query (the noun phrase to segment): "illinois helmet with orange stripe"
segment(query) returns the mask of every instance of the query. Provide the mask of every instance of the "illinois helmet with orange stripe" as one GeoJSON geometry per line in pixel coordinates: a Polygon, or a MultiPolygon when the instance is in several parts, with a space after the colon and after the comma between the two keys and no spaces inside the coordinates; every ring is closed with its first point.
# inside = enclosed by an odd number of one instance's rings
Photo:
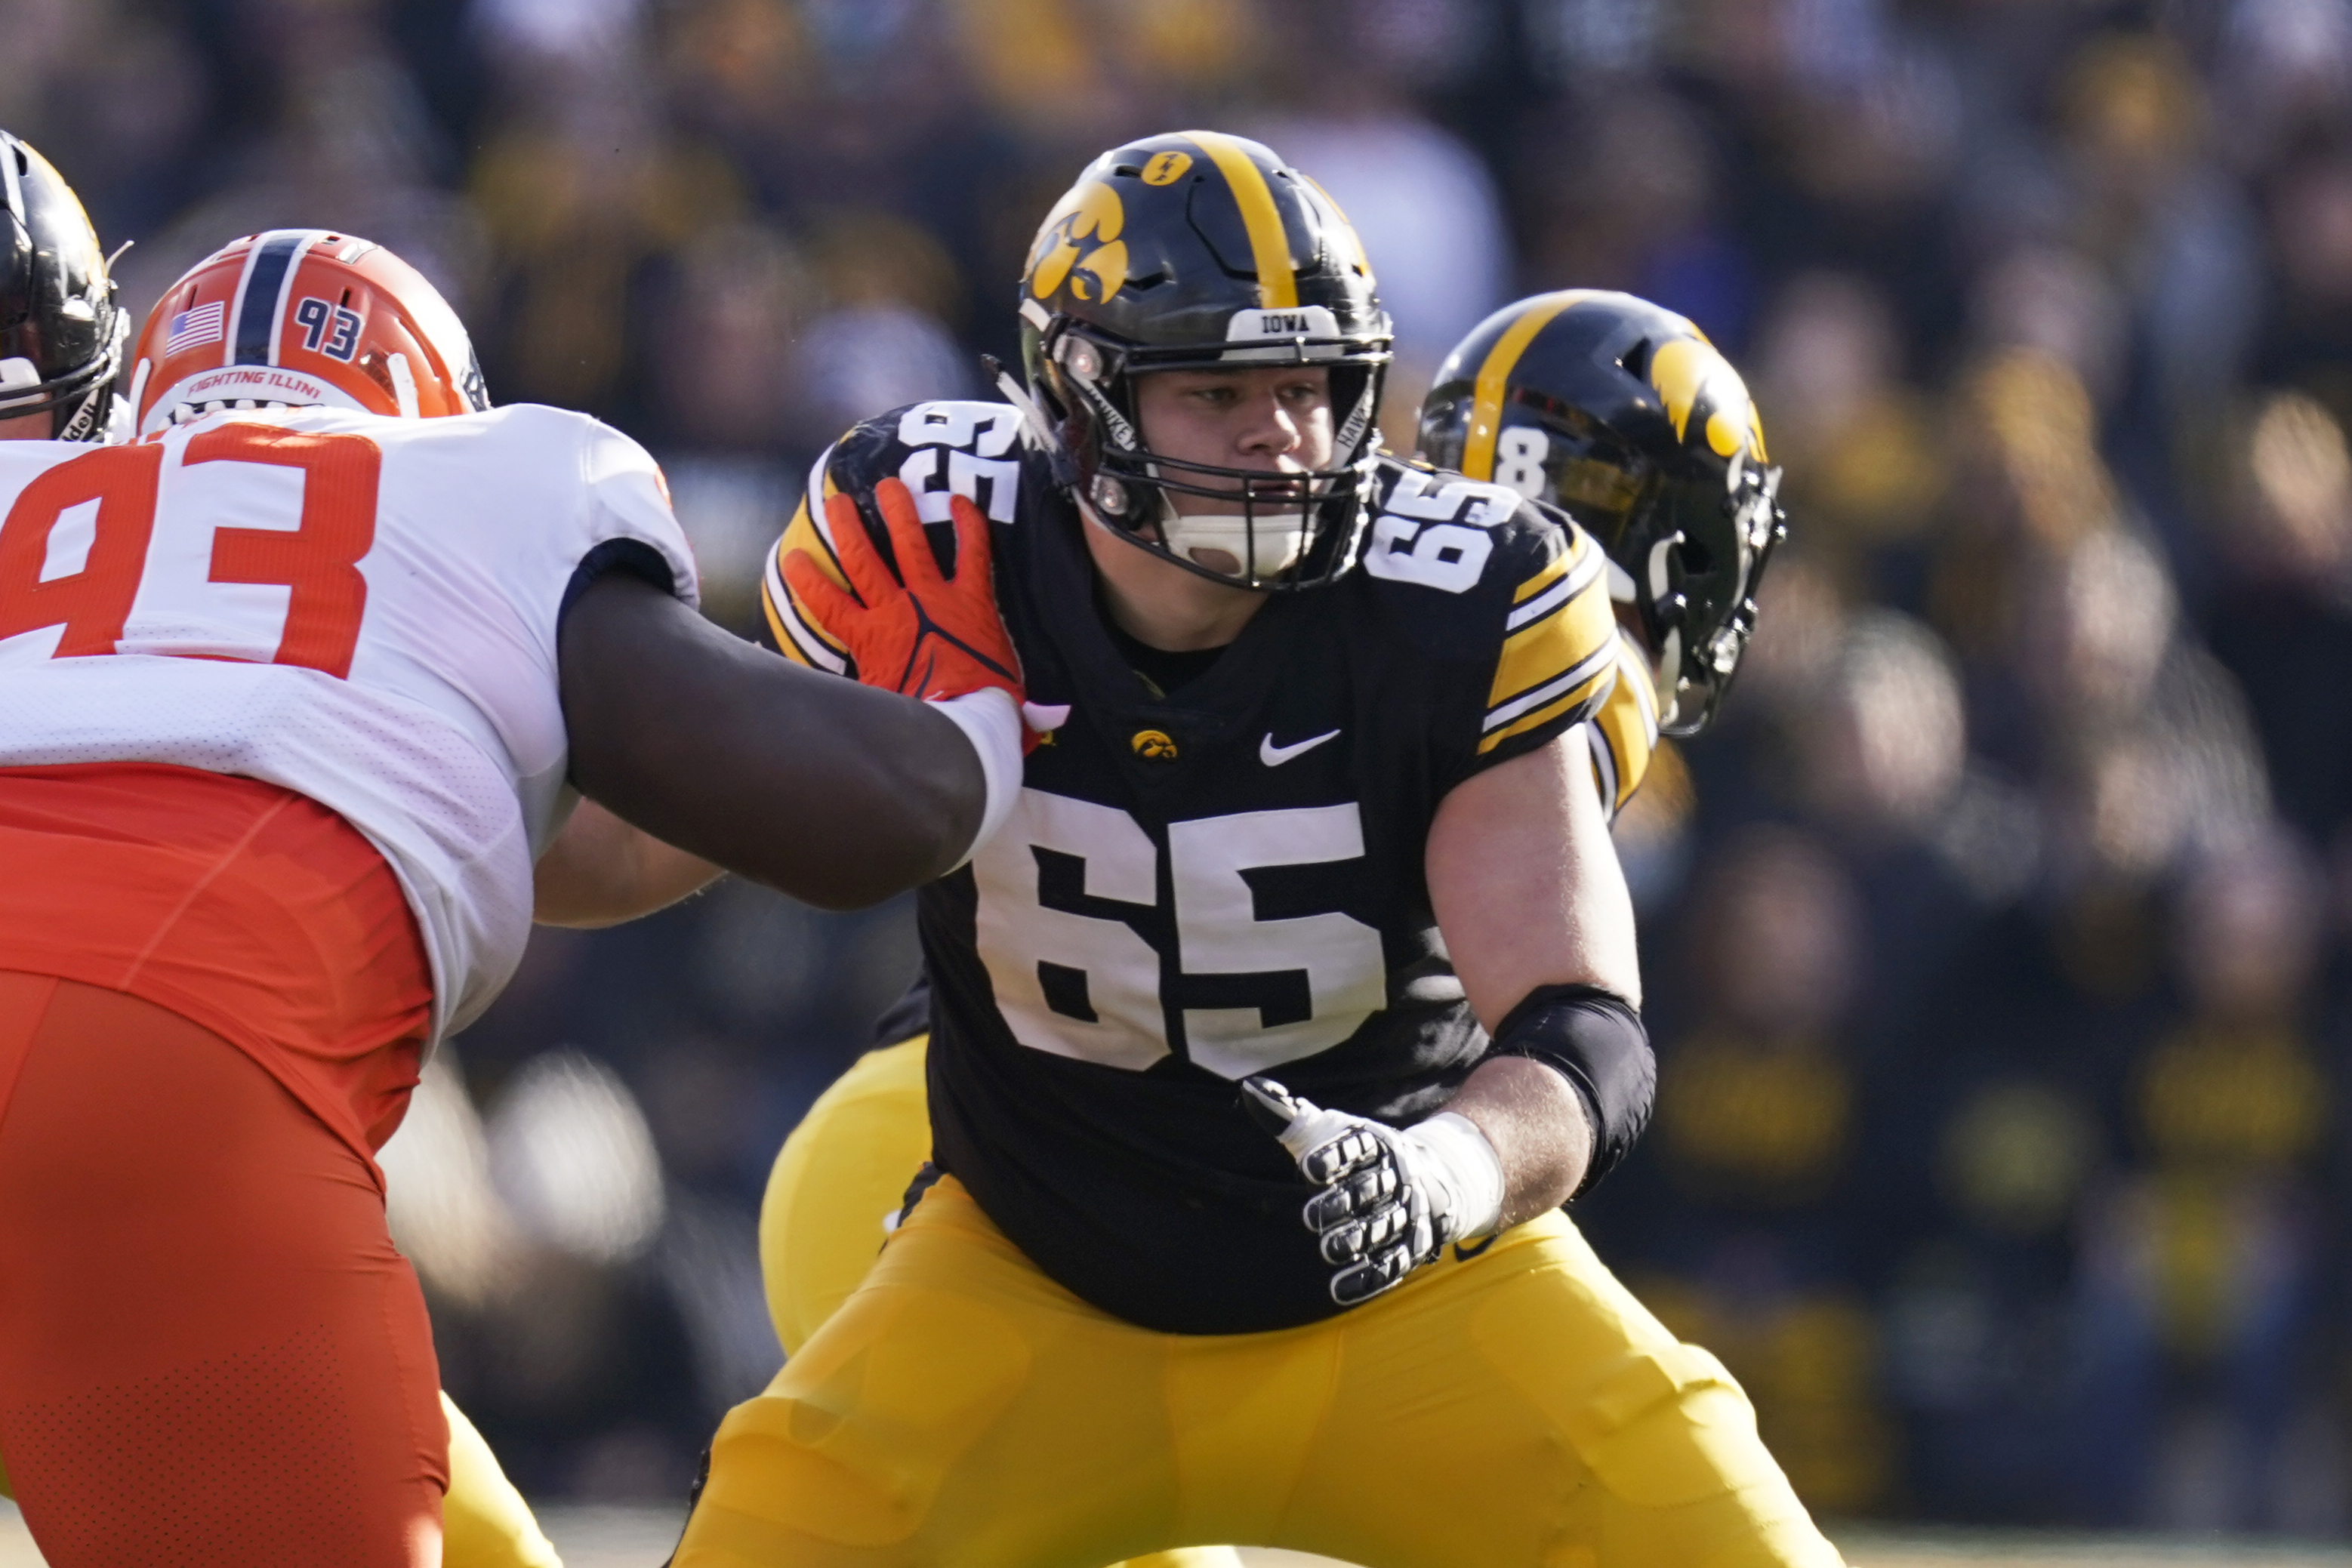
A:
{"type": "Polygon", "coordinates": [[[409,419],[460,414],[490,407],[469,337],[455,311],[424,277],[398,256],[373,242],[325,229],[286,229],[238,238],[194,267],[164,292],[144,323],[136,350],[131,398],[140,437],[224,409],[332,405],[409,419]]]}
{"type": "Polygon", "coordinates": [[[1199,130],[1131,141],[1099,156],[1045,217],[1027,261],[1020,298],[1027,388],[1003,383],[1038,415],[1062,478],[1080,506],[1116,534],[1202,575],[1267,591],[1333,581],[1357,559],[1379,438],[1375,420],[1391,340],[1369,263],[1350,225],[1322,190],[1256,141],[1199,130]],[[1284,476],[1180,460],[1149,449],[1139,425],[1133,379],[1157,371],[1300,364],[1328,366],[1336,438],[1331,467],[1284,476]],[[1178,513],[1172,495],[1214,497],[1224,507],[1209,515],[1178,513]]]}
{"type": "Polygon", "coordinates": [[[100,442],[110,436],[128,319],[119,307],[104,255],[81,204],[54,168],[26,143],[0,131],[0,420],[48,413],[56,439],[100,442]]]}
{"type": "Polygon", "coordinates": [[[1690,320],[1633,295],[1574,289],[1534,297],[1506,307],[1479,324],[1446,358],[1423,404],[1419,434],[1421,455],[1436,465],[1505,485],[1567,511],[1602,544],[1612,563],[1615,595],[1634,603],[1666,691],[1660,727],[1668,735],[1694,735],[1712,718],[1738,666],[1756,623],[1756,585],[1787,527],[1777,499],[1781,471],[1769,464],[1759,419],[1744,381],[1690,320]]]}

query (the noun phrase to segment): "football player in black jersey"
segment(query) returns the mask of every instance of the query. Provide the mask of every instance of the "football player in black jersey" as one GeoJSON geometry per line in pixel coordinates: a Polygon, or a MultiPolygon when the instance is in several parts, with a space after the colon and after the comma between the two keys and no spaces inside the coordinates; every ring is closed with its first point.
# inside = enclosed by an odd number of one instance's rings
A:
{"type": "Polygon", "coordinates": [[[925,403],[861,424],[821,459],[768,587],[772,634],[791,656],[856,674],[826,622],[848,602],[831,557],[844,528],[939,555],[950,517],[992,520],[1000,603],[1050,741],[1032,753],[1012,820],[970,866],[923,892],[919,917],[934,995],[928,1087],[939,1176],[864,1281],[770,1387],[724,1423],[677,1563],[1097,1564],[1192,1541],[1258,1541],[1382,1565],[1537,1561],[1834,1563],[1755,1435],[1746,1402],[1706,1353],[1676,1343],[1610,1278],[1556,1208],[1621,1155],[1646,1114],[1650,1074],[1627,903],[1579,726],[1610,696],[1622,655],[1600,546],[1507,488],[1385,458],[1370,428],[1387,344],[1367,261],[1329,199],[1256,144],[1192,131],[1107,153],[1047,219],[1023,284],[1029,378],[1013,405],[925,403]]]}

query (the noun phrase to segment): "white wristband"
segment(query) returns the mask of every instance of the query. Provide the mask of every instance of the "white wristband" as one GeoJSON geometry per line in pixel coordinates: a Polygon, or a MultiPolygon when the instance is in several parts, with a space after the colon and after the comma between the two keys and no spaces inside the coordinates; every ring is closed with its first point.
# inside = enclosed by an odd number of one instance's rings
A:
{"type": "Polygon", "coordinates": [[[1455,1239],[1474,1239],[1490,1234],[1499,1222],[1504,1194],[1504,1174],[1497,1153],[1476,1124],[1458,1113],[1444,1112],[1408,1129],[1437,1157],[1452,1184],[1457,1207],[1452,1217],[1455,1239]]]}
{"type": "Polygon", "coordinates": [[[1005,690],[992,685],[951,699],[929,699],[929,706],[959,727],[975,750],[985,779],[986,799],[980,829],[956,866],[960,868],[989,841],[1009,814],[1021,788],[1024,772],[1024,724],[1018,706],[1005,690]]]}

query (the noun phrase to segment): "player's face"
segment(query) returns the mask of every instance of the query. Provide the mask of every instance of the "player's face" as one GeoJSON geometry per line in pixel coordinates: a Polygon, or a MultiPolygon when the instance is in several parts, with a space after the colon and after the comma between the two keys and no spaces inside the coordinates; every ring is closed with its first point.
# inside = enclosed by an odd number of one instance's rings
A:
{"type": "Polygon", "coordinates": [[[51,411],[44,410],[39,413],[0,419],[0,440],[48,440],[53,433],[53,416],[51,411]]]}
{"type": "MultiPolygon", "coordinates": [[[[1223,371],[1168,371],[1137,377],[1137,410],[1144,443],[1151,451],[1176,459],[1214,466],[1276,473],[1300,473],[1329,467],[1334,455],[1333,423],[1328,370],[1318,366],[1280,366],[1223,371]]],[[[1233,509],[1213,497],[1173,494],[1169,497],[1180,514],[1203,514],[1233,509]]],[[[1201,476],[1196,482],[1214,487],[1216,479],[1201,476]]],[[[1232,482],[1238,495],[1242,481],[1232,482]]]]}

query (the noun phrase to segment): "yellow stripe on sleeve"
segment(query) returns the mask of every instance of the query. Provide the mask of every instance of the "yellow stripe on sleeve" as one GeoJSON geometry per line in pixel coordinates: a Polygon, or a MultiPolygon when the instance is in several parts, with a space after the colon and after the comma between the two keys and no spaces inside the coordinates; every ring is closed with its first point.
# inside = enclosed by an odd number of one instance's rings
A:
{"type": "Polygon", "coordinates": [[[1239,204],[1257,274],[1261,308],[1295,308],[1298,302],[1294,264],[1281,217],[1263,172],[1232,137],[1213,131],[1192,131],[1181,134],[1202,149],[1224,176],[1239,204]]]}
{"type": "Polygon", "coordinates": [[[1506,330],[1482,363],[1474,382],[1474,403],[1462,461],[1462,473],[1473,479],[1488,482],[1492,477],[1496,446],[1499,432],[1503,397],[1510,372],[1531,341],[1554,317],[1583,297],[1583,291],[1570,290],[1542,296],[1531,300],[1506,330]]]}
{"type": "Polygon", "coordinates": [[[1603,577],[1594,573],[1591,580],[1545,615],[1518,627],[1505,641],[1490,693],[1490,712],[1589,662],[1613,657],[1616,625],[1603,577]]]}
{"type": "Polygon", "coordinates": [[[1525,712],[1482,737],[1475,749],[1483,756],[1507,738],[1540,727],[1559,716],[1603,701],[1616,677],[1615,664],[1604,661],[1598,664],[1589,677],[1570,683],[1559,695],[1544,700],[1540,706],[1525,712]]]}
{"type": "Polygon", "coordinates": [[[812,612],[791,592],[782,572],[783,559],[796,549],[808,554],[830,580],[846,588],[846,581],[815,523],[805,497],[765,563],[761,587],[761,608],[779,649],[797,663],[835,673],[846,673],[845,649],[823,628],[812,612]]]}
{"type": "Polygon", "coordinates": [[[1622,809],[1641,786],[1658,742],[1657,716],[1652,679],[1640,652],[1625,643],[1621,632],[1615,687],[1592,721],[1609,754],[1613,777],[1614,799],[1609,802],[1612,811],[1622,809]]]}
{"type": "Polygon", "coordinates": [[[1486,751],[1505,738],[1543,725],[1562,712],[1605,695],[1614,679],[1619,638],[1603,573],[1592,569],[1599,558],[1588,541],[1583,549],[1566,551],[1521,587],[1495,674],[1479,751],[1486,751]]]}
{"type": "Polygon", "coordinates": [[[1580,535],[1571,544],[1516,590],[1513,596],[1515,605],[1523,605],[1567,573],[1583,552],[1580,535]]]}

